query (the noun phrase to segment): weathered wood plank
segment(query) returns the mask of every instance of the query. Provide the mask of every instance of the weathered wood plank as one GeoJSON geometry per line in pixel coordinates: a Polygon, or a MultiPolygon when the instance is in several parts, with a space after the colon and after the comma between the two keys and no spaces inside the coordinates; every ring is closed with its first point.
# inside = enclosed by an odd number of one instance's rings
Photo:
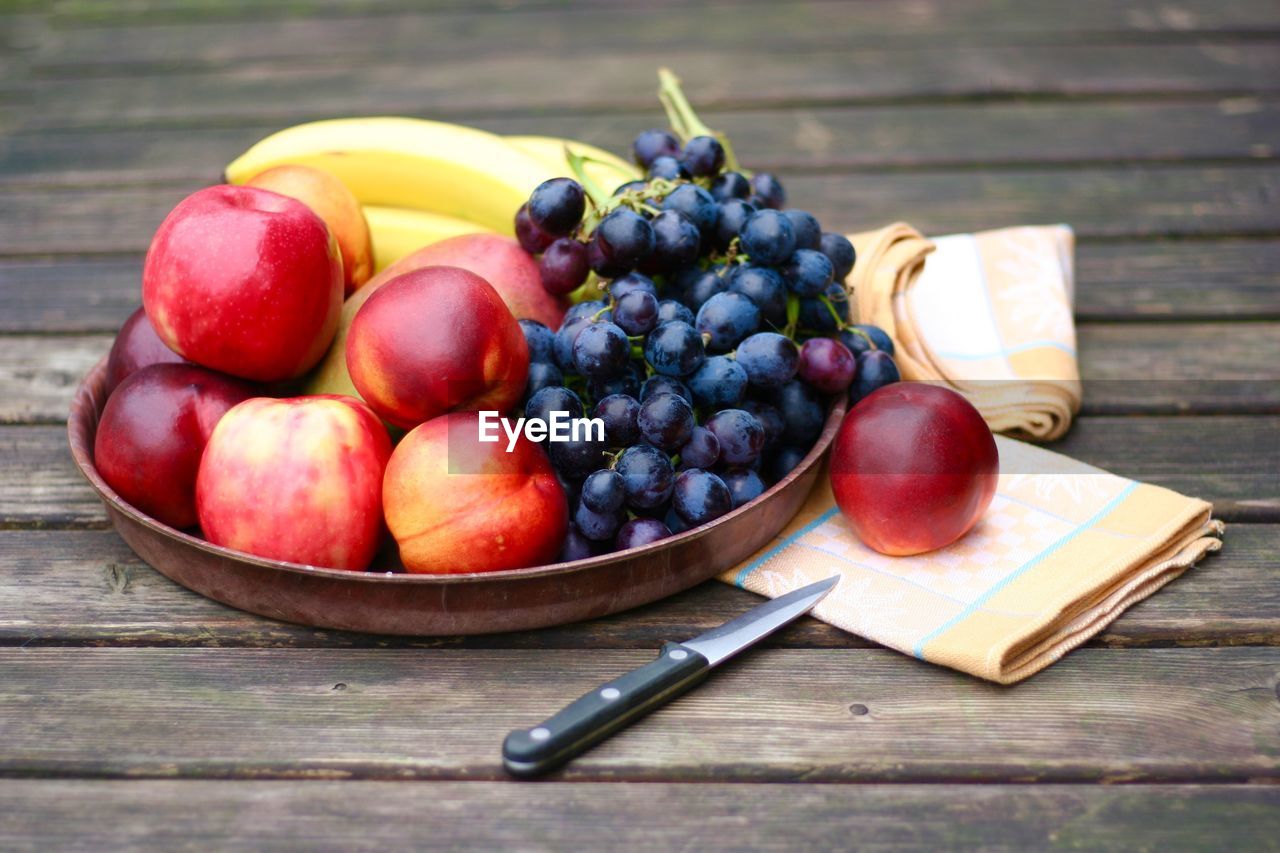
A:
{"type": "MultiPolygon", "coordinates": [[[[111,531],[56,531],[0,530],[0,645],[29,647],[70,645],[262,647],[573,648],[656,649],[663,641],[690,637],[736,616],[760,601],[755,595],[712,581],[659,603],[603,619],[535,631],[467,638],[400,638],[339,632],[281,623],[231,609],[190,592],[150,569],[111,531]]],[[[1280,644],[1280,590],[1274,582],[1274,556],[1280,548],[1280,525],[1232,525],[1223,550],[1154,597],[1133,608],[1098,637],[1093,645],[1117,646],[1280,644]]],[[[769,645],[792,648],[868,648],[875,644],[813,619],[805,619],[768,641],[769,645]]]]}
{"type": "MultiPolygon", "coordinates": [[[[1280,455],[1280,416],[1126,417],[1093,416],[1079,419],[1066,439],[1051,448],[1121,475],[1161,485],[1215,502],[1215,514],[1227,521],[1280,521],[1280,487],[1274,462],[1280,455]]],[[[63,427],[43,426],[0,426],[0,527],[31,526],[103,526],[106,513],[72,464],[63,427]]]]}
{"type": "MultiPolygon", "coordinates": [[[[1249,323],[1160,325],[1135,324],[1082,325],[1078,330],[1087,414],[1186,413],[1280,413],[1280,365],[1263,354],[1280,351],[1280,324],[1249,323]]],[[[110,348],[111,335],[37,336],[0,336],[0,423],[44,423],[64,421],[79,380],[110,348]]]]}
{"type": "MultiPolygon", "coordinates": [[[[1069,221],[1083,238],[1273,234],[1280,230],[1280,169],[1249,164],[1226,166],[1162,166],[1031,169],[1023,171],[976,170],[886,174],[794,175],[786,180],[794,204],[811,210],[829,230],[855,231],[903,218],[926,232],[938,234],[1027,223],[1069,221]]],[[[0,255],[145,251],[154,232],[169,210],[188,193],[217,177],[208,175],[183,182],[153,186],[16,188],[0,192],[0,255]]]]}
{"type": "MultiPolygon", "coordinates": [[[[764,650],[728,665],[707,683],[573,763],[559,778],[773,781],[1242,781],[1280,778],[1280,650],[1270,648],[1080,650],[1023,684],[1008,690],[886,650],[764,650]]],[[[0,774],[178,777],[500,778],[499,745],[507,730],[543,719],[566,701],[652,657],[643,651],[467,650],[27,649],[0,649],[7,687],[0,695],[0,718],[7,736],[0,774]]]]}
{"type": "MultiPolygon", "coordinates": [[[[942,105],[787,108],[769,111],[704,111],[707,121],[733,138],[740,161],[754,168],[778,170],[914,168],[980,164],[1093,163],[1108,160],[1152,160],[1182,162],[1195,159],[1272,158],[1280,139],[1280,102],[1267,98],[1242,97],[1215,101],[971,103],[942,105]]],[[[183,179],[193,174],[215,174],[229,159],[281,126],[279,121],[230,127],[138,130],[32,131],[0,137],[0,180],[7,185],[148,182],[183,179]]],[[[486,116],[459,120],[497,133],[568,135],[625,154],[637,131],[662,120],[653,109],[641,112],[584,115],[486,116]]]]}
{"type": "MultiPolygon", "coordinates": [[[[1079,321],[1129,321],[1140,319],[1217,320],[1239,317],[1280,319],[1280,240],[1190,240],[1169,242],[1082,242],[1077,248],[1076,314],[1079,321]]],[[[141,253],[124,256],[0,259],[0,332],[113,332],[140,303],[141,253]]]]}
{"type": "Polygon", "coordinates": [[[978,47],[844,50],[756,53],[730,75],[723,74],[730,53],[696,49],[667,51],[639,45],[627,52],[564,51],[554,63],[530,63],[528,56],[484,52],[436,58],[427,50],[411,60],[339,63],[322,53],[278,67],[268,63],[242,63],[221,71],[30,80],[18,88],[36,109],[25,110],[22,125],[28,128],[125,127],[138,125],[195,126],[253,119],[282,123],[343,114],[396,113],[441,117],[502,113],[530,114],[548,110],[602,111],[655,109],[655,70],[666,64],[681,73],[692,102],[706,108],[1022,96],[1171,96],[1191,93],[1237,95],[1280,91],[1280,53],[1270,41],[1208,41],[1184,45],[1043,45],[1031,47],[978,47]]]}
{"type": "Polygon", "coordinates": [[[391,782],[292,781],[227,783],[190,780],[152,780],[127,783],[93,780],[4,780],[0,782],[0,845],[17,850],[80,847],[146,849],[204,848],[345,850],[436,849],[489,851],[503,849],[594,849],[601,845],[601,828],[635,846],[653,849],[758,850],[914,848],[1034,849],[1055,846],[1101,849],[1134,848],[1167,850],[1266,849],[1280,827],[1280,787],[1234,785],[1016,786],[863,785],[854,790],[838,786],[805,784],[630,784],[438,782],[425,786],[391,782]],[[483,803],[483,819],[464,819],[483,803]]]}
{"type": "Polygon", "coordinates": [[[913,7],[809,1],[732,8],[717,4],[687,4],[656,15],[652,6],[577,4],[559,8],[505,8],[502,14],[477,14],[477,9],[435,9],[425,13],[362,14],[358,17],[301,16],[275,19],[269,14],[238,21],[164,23],[153,19],[132,25],[117,21],[108,28],[55,28],[32,64],[39,73],[74,74],[230,66],[238,63],[327,56],[340,60],[382,61],[419,56],[428,44],[432,55],[467,55],[481,46],[491,55],[544,55],[583,49],[625,51],[639,44],[662,44],[672,50],[700,49],[719,50],[762,44],[773,50],[857,49],[945,44],[1009,44],[1020,45],[1154,41],[1167,42],[1280,31],[1280,15],[1257,4],[1233,12],[1202,2],[1195,8],[1166,9],[1152,0],[1124,11],[1090,3],[1064,17],[1045,4],[1036,15],[1033,4],[995,7],[962,2],[956,10],[934,2],[913,7]]]}

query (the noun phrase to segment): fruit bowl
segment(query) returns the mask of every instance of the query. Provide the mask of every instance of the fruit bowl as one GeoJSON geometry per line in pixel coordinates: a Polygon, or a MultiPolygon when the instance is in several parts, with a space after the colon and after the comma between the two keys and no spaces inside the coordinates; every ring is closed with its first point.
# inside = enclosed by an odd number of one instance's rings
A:
{"type": "MultiPolygon", "coordinates": [[[[105,358],[88,373],[73,399],[68,425],[70,446],[76,465],[100,497],[116,530],[129,546],[157,571],[191,590],[232,607],[279,620],[325,628],[394,635],[454,635],[526,630],[603,616],[655,601],[693,586],[741,562],[769,543],[796,513],[813,487],[846,408],[842,400],[831,408],[818,441],[794,471],[755,500],[711,522],[653,544],[583,560],[524,569],[481,573],[430,575],[375,570],[360,572],[320,568],[262,558],[224,548],[160,523],[122,500],[97,472],[93,457],[95,431],[107,397],[105,358]]],[[[374,567],[390,562],[381,556],[374,567]]]]}

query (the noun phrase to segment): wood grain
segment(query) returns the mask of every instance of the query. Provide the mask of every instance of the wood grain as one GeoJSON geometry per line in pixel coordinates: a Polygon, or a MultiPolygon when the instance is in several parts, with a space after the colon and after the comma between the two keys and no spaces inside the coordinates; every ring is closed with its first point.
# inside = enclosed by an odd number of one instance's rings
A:
{"type": "MultiPolygon", "coordinates": [[[[1177,413],[1189,411],[1203,414],[1280,413],[1280,366],[1265,354],[1280,351],[1280,325],[1259,323],[1158,325],[1160,324],[1084,325],[1077,330],[1085,382],[1085,414],[1177,413]]],[[[64,421],[75,389],[90,367],[110,349],[112,335],[44,336],[0,335],[0,423],[48,423],[64,421]]]]}
{"type": "MultiPolygon", "coordinates": [[[[1077,246],[1076,314],[1079,320],[1090,322],[1123,322],[1135,320],[1169,320],[1280,319],[1280,241],[1268,240],[1159,241],[1085,242],[1077,246]]],[[[58,332],[113,333],[140,302],[142,254],[96,257],[68,256],[0,259],[0,333],[58,332]]]]}
{"type": "MultiPolygon", "coordinates": [[[[906,220],[927,233],[941,234],[1028,223],[1069,222],[1083,238],[1276,234],[1280,229],[1280,170],[1252,164],[1227,166],[1160,166],[961,171],[885,174],[796,175],[786,181],[794,205],[812,210],[828,230],[854,231],[878,227],[896,220],[906,220]]],[[[16,188],[0,192],[0,254],[31,256],[54,253],[143,252],[164,216],[187,194],[217,177],[209,174],[184,182],[152,186],[16,188]]]]}
{"type": "Polygon", "coordinates": [[[663,44],[670,50],[735,50],[748,43],[770,50],[822,50],[970,44],[1058,45],[1068,42],[1098,43],[1148,41],[1165,42],[1280,31],[1280,14],[1257,3],[1228,11],[1203,2],[1171,9],[1149,0],[1124,11],[1088,3],[1068,16],[1050,15],[1045,4],[999,6],[959,3],[957,8],[934,2],[903,6],[825,2],[749,5],[685,4],[656,15],[652,6],[574,3],[563,9],[518,3],[499,14],[476,14],[475,8],[436,7],[427,14],[404,14],[389,4],[380,15],[345,16],[303,15],[277,18],[269,13],[245,20],[166,24],[163,18],[130,24],[116,19],[109,28],[54,27],[31,63],[39,73],[143,72],[198,67],[225,67],[248,62],[296,60],[322,55],[340,61],[384,61],[421,56],[425,44],[432,45],[432,55],[465,56],[481,45],[489,55],[538,57],[584,49],[626,51],[638,44],[663,44]]]}
{"type": "MultiPolygon", "coordinates": [[[[1215,502],[1215,514],[1227,521],[1280,521],[1280,483],[1276,479],[1274,460],[1280,457],[1280,416],[1098,417],[1079,418],[1068,438],[1052,446],[1054,450],[1125,476],[1161,485],[1215,502]]],[[[103,526],[106,513],[71,462],[64,428],[52,425],[0,426],[0,527],[29,526],[103,526]]]]}
{"type": "Polygon", "coordinates": [[[1280,827],[1280,787],[1234,785],[1016,786],[861,785],[856,789],[814,784],[623,784],[463,782],[432,783],[291,781],[226,783],[190,780],[135,781],[0,780],[0,846],[17,850],[91,846],[101,849],[279,849],[340,850],[439,849],[482,851],[517,849],[595,849],[601,844],[601,832],[655,849],[760,850],[916,848],[1036,849],[1054,846],[1109,849],[1119,846],[1159,850],[1266,849],[1280,827]],[[483,802],[483,819],[475,819],[478,804],[483,802]]]}
{"type": "MultiPolygon", "coordinates": [[[[762,111],[702,111],[708,123],[731,136],[741,162],[753,168],[780,171],[784,177],[802,170],[939,168],[962,165],[1100,163],[1106,161],[1170,161],[1275,158],[1280,130],[1280,104],[1274,98],[1240,97],[1211,100],[981,103],[905,106],[791,107],[762,111]]],[[[0,140],[0,181],[3,185],[120,183],[183,179],[193,174],[215,174],[234,156],[282,126],[274,119],[229,127],[15,132],[0,140]]],[[[460,122],[498,133],[567,136],[626,154],[637,131],[662,120],[656,107],[634,112],[455,117],[460,122]]]]}
{"type": "MultiPolygon", "coordinates": [[[[608,741],[558,774],[564,779],[796,781],[1239,781],[1280,779],[1280,650],[1272,648],[1084,650],[1015,688],[1005,689],[886,650],[765,650],[729,664],[701,687],[608,741]]],[[[501,779],[498,747],[507,730],[534,724],[574,697],[652,657],[641,651],[471,650],[30,649],[0,649],[0,669],[7,674],[0,710],[7,737],[0,773],[124,777],[276,778],[283,777],[501,779]]]]}
{"type": "MultiPolygon", "coordinates": [[[[758,596],[712,581],[666,600],[616,616],[536,631],[465,638],[400,638],[339,632],[286,624],[234,610],[190,592],[150,569],[111,531],[64,531],[0,530],[0,645],[30,647],[63,645],[358,648],[375,647],[453,648],[575,648],[656,649],[666,640],[687,638],[731,619],[760,602],[758,596]]],[[[1280,590],[1274,582],[1274,555],[1280,548],[1280,525],[1232,525],[1223,550],[1155,596],[1132,609],[1099,636],[1093,644],[1114,647],[1185,645],[1280,644],[1280,590]]],[[[808,617],[767,642],[773,646],[792,648],[868,648],[875,644],[808,617]]]]}
{"type": "Polygon", "coordinates": [[[1038,96],[1169,97],[1196,93],[1229,96],[1280,92],[1280,52],[1268,41],[1204,41],[1193,44],[1040,45],[1028,47],[959,46],[949,50],[880,48],[805,51],[801,63],[793,51],[753,52],[749,63],[728,52],[638,44],[627,52],[565,51],[553,63],[485,52],[437,57],[425,48],[410,59],[340,63],[321,53],[284,64],[246,62],[218,71],[116,76],[98,73],[84,78],[19,80],[17,92],[26,102],[40,107],[24,111],[21,126],[29,129],[150,126],[191,127],[256,119],[284,124],[321,117],[382,113],[449,117],[482,114],[533,114],[546,109],[585,112],[655,109],[655,70],[668,65],[681,74],[692,102],[705,109],[1038,96]]]}

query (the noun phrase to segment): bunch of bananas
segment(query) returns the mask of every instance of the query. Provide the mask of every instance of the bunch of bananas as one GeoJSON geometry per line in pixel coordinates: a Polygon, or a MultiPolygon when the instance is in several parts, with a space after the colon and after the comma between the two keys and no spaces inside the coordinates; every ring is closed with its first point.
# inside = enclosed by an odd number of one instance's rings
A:
{"type": "Polygon", "coordinates": [[[291,127],[264,138],[226,167],[227,182],[241,185],[267,169],[286,164],[309,166],[337,176],[363,205],[373,241],[376,268],[380,270],[422,246],[461,234],[483,232],[512,234],[514,214],[535,187],[547,179],[571,175],[566,148],[587,159],[586,172],[602,186],[611,188],[641,176],[633,165],[612,154],[583,142],[540,136],[501,136],[465,126],[404,117],[369,117],[319,121],[291,127]]]}

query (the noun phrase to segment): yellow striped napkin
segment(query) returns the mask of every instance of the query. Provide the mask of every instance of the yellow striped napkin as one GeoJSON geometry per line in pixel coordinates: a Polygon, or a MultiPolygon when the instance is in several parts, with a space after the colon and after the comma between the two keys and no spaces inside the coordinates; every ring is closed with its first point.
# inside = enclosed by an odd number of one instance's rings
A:
{"type": "Polygon", "coordinates": [[[895,357],[904,379],[944,383],[967,396],[994,430],[1043,441],[1059,438],[1066,432],[1081,402],[1072,311],[1074,233],[1065,225],[1019,227],[927,239],[903,222],[874,231],[850,236],[859,256],[849,283],[858,320],[883,327],[895,340],[895,357]]]}
{"type": "MultiPolygon", "coordinates": [[[[1157,487],[1128,480],[1032,445],[998,436],[1001,475],[995,500],[979,524],[959,541],[936,552],[910,557],[886,557],[862,545],[837,509],[825,473],[804,507],[769,548],[719,578],[771,598],[839,572],[842,582],[812,613],[821,620],[916,657],[1003,684],[1014,683],[1043,669],[1105,628],[1129,606],[1150,595],[1221,545],[1222,523],[1211,518],[1211,504],[1157,487]]],[[[966,394],[995,431],[1048,440],[1065,434],[1081,401],[1072,312],[1072,232],[1065,226],[1022,227],[927,240],[908,225],[900,223],[851,237],[859,255],[850,283],[858,319],[881,326],[894,338],[898,365],[905,379],[938,382],[966,394]]]]}
{"type": "Polygon", "coordinates": [[[835,506],[826,472],[803,508],[771,546],[719,579],[771,598],[837,573],[841,583],[812,612],[817,618],[907,654],[1003,684],[1014,683],[1043,669],[1102,630],[1125,610],[1178,576],[1205,554],[1220,549],[1223,524],[1211,518],[1211,504],[1166,489],[1129,480],[1026,443],[997,436],[1002,471],[993,504],[979,524],[957,543],[936,552],[910,557],[886,557],[862,545],[835,506]]]}

